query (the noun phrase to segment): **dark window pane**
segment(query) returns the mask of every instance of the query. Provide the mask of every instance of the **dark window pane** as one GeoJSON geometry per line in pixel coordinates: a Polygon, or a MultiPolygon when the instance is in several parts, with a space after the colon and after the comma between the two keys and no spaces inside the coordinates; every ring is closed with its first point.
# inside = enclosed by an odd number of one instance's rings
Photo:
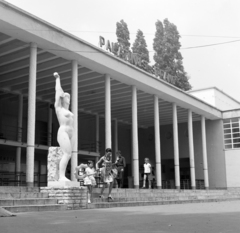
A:
{"type": "Polygon", "coordinates": [[[239,132],[239,128],[235,128],[233,129],[232,130],[233,134],[235,132],[239,132]]]}
{"type": "Polygon", "coordinates": [[[225,145],[225,149],[232,149],[232,145],[230,143],[229,145],[225,145]]]}
{"type": "Polygon", "coordinates": [[[239,119],[237,118],[233,118],[235,119],[231,119],[231,121],[232,123],[237,122],[239,122],[239,119]]]}
{"type": "Polygon", "coordinates": [[[239,129],[239,123],[233,123],[232,126],[233,128],[238,127],[239,129]]]}
{"type": "Polygon", "coordinates": [[[226,129],[225,128],[224,133],[231,133],[231,129],[226,129]]]}
{"type": "Polygon", "coordinates": [[[233,145],[235,149],[236,148],[240,148],[240,143],[235,144],[233,145]]]}
{"type": "Polygon", "coordinates": [[[227,144],[232,143],[232,139],[225,139],[225,144],[227,144]]]}
{"type": "Polygon", "coordinates": [[[233,133],[232,136],[233,138],[240,137],[240,133],[233,133]]]}
{"type": "Polygon", "coordinates": [[[231,128],[231,125],[229,124],[225,124],[224,127],[224,129],[231,128]]]}
{"type": "Polygon", "coordinates": [[[233,139],[233,143],[239,143],[240,142],[240,138],[236,138],[238,139],[233,139]]]}
{"type": "Polygon", "coordinates": [[[223,136],[225,137],[223,138],[228,139],[232,137],[232,135],[231,134],[227,134],[223,136]]]}
{"type": "Polygon", "coordinates": [[[223,123],[230,123],[230,119],[225,119],[224,118],[223,123]]]}

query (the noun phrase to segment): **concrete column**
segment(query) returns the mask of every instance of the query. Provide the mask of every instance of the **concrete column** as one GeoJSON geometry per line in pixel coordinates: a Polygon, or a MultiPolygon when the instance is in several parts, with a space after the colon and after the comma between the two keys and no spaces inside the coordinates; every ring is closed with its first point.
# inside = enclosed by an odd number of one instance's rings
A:
{"type": "Polygon", "coordinates": [[[160,189],[162,188],[162,183],[161,166],[161,154],[160,139],[160,135],[159,112],[159,101],[158,96],[155,95],[154,98],[154,121],[155,139],[155,152],[156,168],[156,172],[157,188],[160,189]]]}
{"type": "Polygon", "coordinates": [[[113,161],[117,160],[116,159],[116,154],[118,150],[118,121],[116,118],[114,121],[114,140],[115,144],[114,142],[115,148],[114,160],[113,161]]]}
{"type": "Polygon", "coordinates": [[[111,142],[111,84],[110,75],[106,74],[105,77],[105,150],[106,148],[110,148],[112,147],[111,142]]]}
{"type": "Polygon", "coordinates": [[[132,146],[133,168],[133,172],[134,188],[139,188],[139,159],[138,142],[138,126],[137,107],[137,91],[136,86],[132,86],[132,146]]]}
{"type": "MultiPolygon", "coordinates": [[[[19,97],[18,106],[18,125],[17,140],[18,142],[22,142],[22,126],[23,108],[23,97],[20,93],[19,97]]],[[[16,151],[16,155],[15,170],[17,174],[16,175],[16,179],[18,182],[18,187],[19,185],[20,180],[21,164],[21,147],[17,147],[16,151]]]]}
{"type": "Polygon", "coordinates": [[[173,132],[174,150],[174,156],[175,174],[175,183],[176,189],[180,189],[180,176],[179,159],[179,151],[178,134],[178,128],[177,111],[177,107],[175,103],[173,103],[173,132]]]}
{"type": "Polygon", "coordinates": [[[72,148],[71,167],[71,179],[72,181],[76,181],[76,179],[74,175],[74,172],[78,162],[78,65],[77,61],[72,61],[72,84],[71,88],[72,92],[71,93],[71,110],[74,115],[74,126],[73,139],[72,148]]]}
{"type": "Polygon", "coordinates": [[[27,133],[27,141],[26,162],[26,185],[29,186],[34,186],[34,168],[35,146],[35,124],[36,102],[36,85],[37,63],[37,46],[35,43],[31,43],[30,50],[30,56],[29,73],[28,104],[28,112],[27,133]]]}
{"type": "Polygon", "coordinates": [[[99,153],[99,116],[97,113],[96,118],[96,153],[99,153]]]}
{"type": "Polygon", "coordinates": [[[189,108],[188,113],[188,132],[189,148],[189,152],[190,166],[191,182],[191,187],[192,189],[196,189],[196,185],[195,170],[194,152],[193,133],[193,129],[192,116],[192,112],[189,108]]]}
{"type": "MultiPolygon", "coordinates": [[[[96,153],[99,153],[99,116],[97,113],[96,118],[96,153]]],[[[95,164],[98,162],[99,158],[100,157],[96,157],[95,160],[95,164]]]]}
{"type": "Polygon", "coordinates": [[[208,167],[207,156],[206,139],[206,134],[205,117],[203,116],[201,116],[201,123],[202,139],[202,143],[203,159],[203,166],[204,176],[204,180],[205,188],[208,189],[209,189],[209,184],[208,167]]]}
{"type": "Polygon", "coordinates": [[[48,145],[49,147],[52,146],[52,104],[48,104],[48,145]]]}

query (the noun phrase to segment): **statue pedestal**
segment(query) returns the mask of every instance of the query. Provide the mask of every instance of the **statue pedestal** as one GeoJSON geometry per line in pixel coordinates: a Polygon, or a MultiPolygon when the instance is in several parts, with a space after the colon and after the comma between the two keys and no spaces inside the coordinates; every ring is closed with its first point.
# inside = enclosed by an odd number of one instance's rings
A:
{"type": "MultiPolygon", "coordinates": [[[[40,187],[41,194],[42,193],[48,193],[49,198],[54,199],[56,199],[58,204],[62,204],[67,206],[67,209],[71,210],[78,209],[84,209],[88,208],[88,192],[86,187],[81,187],[77,186],[79,187],[40,187]]],[[[52,182],[57,184],[59,182],[52,182]]]]}
{"type": "Polygon", "coordinates": [[[48,187],[64,188],[71,187],[80,187],[80,182],[74,181],[59,181],[59,163],[63,155],[63,153],[60,147],[49,147],[48,154],[48,187]]]}
{"type": "Polygon", "coordinates": [[[80,182],[74,181],[48,181],[48,187],[64,188],[67,187],[80,187],[80,182]]]}
{"type": "Polygon", "coordinates": [[[48,170],[48,182],[53,181],[58,181],[59,177],[59,163],[63,155],[63,153],[60,147],[49,147],[48,154],[48,162],[47,166],[48,170]]]}

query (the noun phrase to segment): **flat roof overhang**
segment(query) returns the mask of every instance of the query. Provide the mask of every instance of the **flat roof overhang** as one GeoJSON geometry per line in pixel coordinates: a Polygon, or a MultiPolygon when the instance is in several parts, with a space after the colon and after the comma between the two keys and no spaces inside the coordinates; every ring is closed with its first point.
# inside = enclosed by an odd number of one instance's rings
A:
{"type": "MultiPolygon", "coordinates": [[[[62,70],[65,65],[65,71],[70,71],[69,69],[71,60],[77,60],[79,64],[79,69],[86,69],[83,78],[86,82],[90,82],[87,73],[95,72],[94,76],[89,78],[94,80],[91,87],[96,86],[104,86],[103,74],[109,74],[112,78],[111,86],[112,88],[112,94],[117,94],[112,99],[112,117],[131,123],[131,90],[130,86],[135,85],[138,90],[138,106],[139,124],[147,126],[153,125],[153,95],[157,95],[160,99],[160,104],[159,104],[161,124],[170,124],[172,117],[171,113],[172,109],[171,103],[176,103],[178,106],[178,111],[182,117],[179,122],[187,122],[187,110],[190,109],[194,112],[194,120],[199,120],[201,114],[208,119],[214,120],[223,118],[220,110],[202,101],[162,80],[160,80],[140,69],[110,54],[105,51],[82,40],[12,5],[2,0],[0,2],[0,32],[11,37],[6,43],[11,47],[11,43],[18,43],[12,39],[22,40],[23,44],[16,45],[16,52],[20,49],[29,48],[29,43],[33,42],[37,44],[40,49],[39,54],[47,52],[52,55],[58,57],[62,70]],[[127,115],[121,114],[121,112],[128,111],[127,115]],[[119,84],[119,89],[113,89],[119,84]],[[118,104],[122,102],[122,106],[118,104]]],[[[94,105],[95,101],[94,97],[87,97],[84,104],[79,103],[79,110],[103,114],[104,105],[100,108],[94,105]]],[[[48,93],[49,99],[43,95],[43,99],[40,94],[45,95],[46,91],[36,93],[40,100],[53,100],[53,91],[48,93]]],[[[94,93],[97,88],[89,88],[89,92],[103,97],[104,93],[94,93]]],[[[69,89],[70,78],[65,82],[69,89]]],[[[78,94],[81,96],[81,89],[78,94]]],[[[49,68],[49,72],[54,70],[49,68]]],[[[87,95],[82,95],[83,99],[87,95]]],[[[81,82],[78,87],[81,88],[81,82]]],[[[9,70],[10,74],[13,71],[9,70]]]]}

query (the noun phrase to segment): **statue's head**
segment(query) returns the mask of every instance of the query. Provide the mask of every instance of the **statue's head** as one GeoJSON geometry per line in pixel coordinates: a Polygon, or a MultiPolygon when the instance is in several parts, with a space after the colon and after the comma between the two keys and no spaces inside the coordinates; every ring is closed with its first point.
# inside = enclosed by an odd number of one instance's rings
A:
{"type": "Polygon", "coordinates": [[[70,104],[70,94],[65,92],[63,98],[63,106],[67,108],[68,108],[70,104]]]}

